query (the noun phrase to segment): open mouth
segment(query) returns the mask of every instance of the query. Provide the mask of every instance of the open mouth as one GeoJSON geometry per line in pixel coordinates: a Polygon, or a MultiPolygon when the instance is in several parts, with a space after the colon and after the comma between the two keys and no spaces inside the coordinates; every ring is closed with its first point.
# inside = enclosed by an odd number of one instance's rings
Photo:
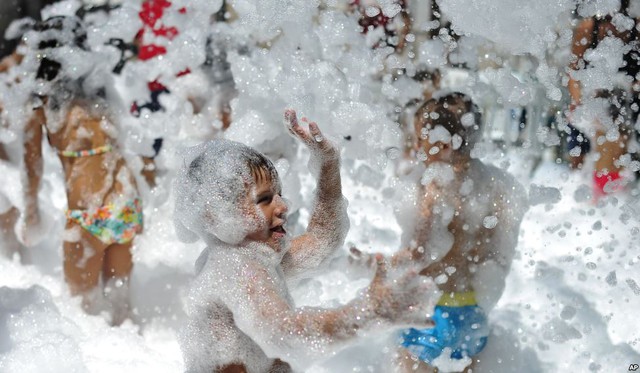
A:
{"type": "Polygon", "coordinates": [[[282,225],[278,225],[270,229],[271,232],[283,235],[287,234],[286,233],[286,232],[282,225]]]}

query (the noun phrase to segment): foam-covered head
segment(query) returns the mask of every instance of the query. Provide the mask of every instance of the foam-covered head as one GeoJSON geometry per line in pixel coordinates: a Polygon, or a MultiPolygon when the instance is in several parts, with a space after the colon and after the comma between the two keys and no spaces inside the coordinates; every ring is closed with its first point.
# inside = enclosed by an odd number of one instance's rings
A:
{"type": "Polygon", "coordinates": [[[433,146],[437,144],[449,147],[456,151],[468,154],[481,136],[480,126],[481,122],[481,116],[477,107],[467,95],[457,92],[453,92],[443,96],[435,97],[425,102],[415,113],[414,124],[419,146],[429,154],[433,155],[437,153],[433,146]]]}
{"type": "Polygon", "coordinates": [[[174,221],[179,239],[186,242],[194,242],[200,238],[209,243],[212,239],[235,245],[241,242],[260,225],[264,224],[265,217],[253,202],[252,196],[255,192],[256,179],[269,178],[271,182],[279,184],[277,172],[270,160],[257,151],[243,144],[223,139],[216,139],[187,149],[183,155],[184,163],[174,183],[176,197],[174,215],[174,221]]]}

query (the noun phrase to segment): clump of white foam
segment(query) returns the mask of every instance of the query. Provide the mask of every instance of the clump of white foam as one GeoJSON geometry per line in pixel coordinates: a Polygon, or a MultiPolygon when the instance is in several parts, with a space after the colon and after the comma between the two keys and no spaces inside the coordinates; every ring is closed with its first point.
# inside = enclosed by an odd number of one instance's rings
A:
{"type": "Polygon", "coordinates": [[[0,355],[0,366],[6,371],[34,372],[51,371],[83,372],[88,371],[81,355],[77,354],[80,349],[80,333],[76,326],[62,315],[52,301],[51,295],[45,288],[35,285],[27,289],[15,289],[7,287],[0,287],[0,345],[8,347],[8,352],[0,355]]]}

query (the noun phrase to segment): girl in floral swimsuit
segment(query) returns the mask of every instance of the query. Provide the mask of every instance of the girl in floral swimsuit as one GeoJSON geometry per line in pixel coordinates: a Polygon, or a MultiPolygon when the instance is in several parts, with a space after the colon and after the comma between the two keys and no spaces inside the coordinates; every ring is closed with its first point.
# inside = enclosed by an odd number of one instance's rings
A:
{"type": "MultiPolygon", "coordinates": [[[[60,62],[43,56],[56,56],[55,49],[64,46],[73,48],[76,53],[88,53],[85,34],[79,19],[71,17],[54,17],[35,25],[27,39],[27,52],[24,59],[37,58],[36,80],[44,90],[34,94],[30,104],[33,109],[25,125],[25,163],[27,175],[26,200],[26,228],[37,226],[39,219],[37,197],[42,171],[42,157],[41,140],[45,132],[51,145],[58,153],[64,172],[68,207],[66,228],[63,245],[65,278],[73,295],[82,295],[84,308],[93,314],[107,307],[112,313],[112,325],[120,324],[128,315],[128,281],[132,267],[131,247],[135,235],[142,231],[142,208],[135,179],[117,147],[114,123],[110,119],[104,88],[91,91],[84,83],[85,79],[75,79],[65,75],[65,60],[60,62]]],[[[90,69],[85,76],[96,72],[90,69]]]]}

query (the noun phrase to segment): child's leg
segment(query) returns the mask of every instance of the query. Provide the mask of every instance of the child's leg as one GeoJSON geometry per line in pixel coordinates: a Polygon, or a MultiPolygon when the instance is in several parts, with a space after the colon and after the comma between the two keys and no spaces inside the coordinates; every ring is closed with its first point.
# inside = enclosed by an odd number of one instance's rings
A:
{"type": "Polygon", "coordinates": [[[83,295],[83,307],[88,311],[94,309],[96,305],[96,300],[92,296],[96,291],[102,289],[97,289],[102,272],[103,258],[104,252],[106,245],[76,223],[72,221],[68,221],[66,227],[66,231],[77,230],[79,234],[77,241],[63,241],[64,266],[64,274],[72,295],[83,295]]]}
{"type": "MultiPolygon", "coordinates": [[[[19,254],[21,263],[25,264],[31,261],[26,248],[18,240],[15,234],[14,228],[20,214],[18,210],[14,207],[12,207],[7,211],[0,214],[0,246],[4,246],[4,250],[0,249],[0,254],[3,254],[10,258],[16,253],[19,254]]],[[[0,194],[0,199],[3,198],[0,194]]]]}
{"type": "Polygon", "coordinates": [[[104,291],[106,299],[110,303],[112,314],[112,325],[120,325],[129,315],[129,300],[130,296],[129,291],[129,277],[133,266],[131,250],[132,242],[124,244],[112,244],[106,249],[102,271],[105,287],[104,291]]]}
{"type": "Polygon", "coordinates": [[[133,266],[131,250],[132,242],[124,244],[113,244],[107,247],[105,251],[103,269],[104,270],[103,274],[105,281],[114,278],[128,278],[131,272],[133,266]]]}
{"type": "Polygon", "coordinates": [[[156,168],[154,158],[150,157],[141,157],[143,163],[143,167],[141,173],[150,188],[154,188],[156,185],[156,168]]]}

